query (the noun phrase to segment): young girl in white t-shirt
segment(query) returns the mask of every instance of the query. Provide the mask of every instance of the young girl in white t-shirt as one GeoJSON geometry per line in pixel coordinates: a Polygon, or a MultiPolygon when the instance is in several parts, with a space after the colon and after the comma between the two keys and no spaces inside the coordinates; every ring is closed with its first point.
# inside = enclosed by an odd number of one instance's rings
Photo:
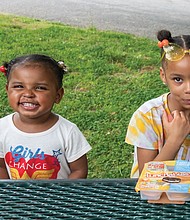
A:
{"type": "Polygon", "coordinates": [[[33,54],[19,57],[0,67],[0,71],[4,73],[7,79],[6,89],[10,106],[15,112],[0,119],[0,179],[68,179],[86,178],[88,171],[88,164],[86,154],[91,148],[89,144],[77,126],[61,116],[51,111],[55,103],[58,104],[62,99],[64,92],[62,85],[63,76],[66,70],[63,62],[57,62],[50,57],[43,55],[33,54]]]}

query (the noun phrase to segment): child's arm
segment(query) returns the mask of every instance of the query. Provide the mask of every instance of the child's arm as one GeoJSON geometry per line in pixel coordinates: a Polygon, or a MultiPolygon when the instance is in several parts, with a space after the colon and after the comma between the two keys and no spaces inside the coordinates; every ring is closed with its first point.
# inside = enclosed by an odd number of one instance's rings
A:
{"type": "Polygon", "coordinates": [[[70,176],[69,174],[69,179],[83,179],[87,178],[88,170],[88,164],[86,154],[84,155],[77,160],[73,162],[69,163],[70,168],[71,172],[70,176]]]}
{"type": "Polygon", "coordinates": [[[150,161],[153,161],[156,157],[158,155],[158,151],[156,150],[150,150],[138,147],[137,150],[138,166],[139,171],[139,175],[140,175],[144,167],[144,164],[150,161]]]}
{"type": "Polygon", "coordinates": [[[9,179],[9,177],[6,167],[5,163],[3,158],[0,158],[0,179],[9,179]]]}
{"type": "Polygon", "coordinates": [[[184,112],[174,111],[173,114],[173,118],[171,119],[168,118],[166,113],[164,111],[163,118],[163,125],[165,132],[165,143],[162,149],[159,154],[157,150],[149,150],[138,147],[137,149],[137,153],[139,169],[139,173],[141,173],[144,166],[144,163],[151,161],[157,161],[174,160],[180,148],[186,137],[190,132],[190,123],[188,115],[184,115],[186,114],[184,112]]]}

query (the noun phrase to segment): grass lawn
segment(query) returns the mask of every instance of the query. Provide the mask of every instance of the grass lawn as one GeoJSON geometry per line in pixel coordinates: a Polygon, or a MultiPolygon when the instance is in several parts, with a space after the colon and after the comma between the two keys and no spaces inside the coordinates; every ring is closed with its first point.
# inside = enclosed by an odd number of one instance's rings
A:
{"type": "MultiPolygon", "coordinates": [[[[20,17],[4,15],[0,15],[0,64],[13,58],[24,54],[35,53],[41,53],[51,56],[57,60],[64,60],[68,67],[69,71],[64,80],[65,95],[61,103],[55,107],[55,111],[71,121],[77,124],[93,148],[88,155],[89,165],[89,178],[125,178],[129,176],[133,158],[133,146],[130,146],[125,143],[125,136],[127,127],[132,114],[142,103],[151,98],[158,96],[167,90],[160,80],[159,76],[160,56],[155,35],[155,41],[150,39],[142,38],[127,34],[108,31],[100,31],[94,28],[83,29],[69,26],[58,23],[20,17]]],[[[8,105],[5,89],[6,81],[2,73],[0,77],[0,117],[4,116],[12,112],[8,105]]]]}

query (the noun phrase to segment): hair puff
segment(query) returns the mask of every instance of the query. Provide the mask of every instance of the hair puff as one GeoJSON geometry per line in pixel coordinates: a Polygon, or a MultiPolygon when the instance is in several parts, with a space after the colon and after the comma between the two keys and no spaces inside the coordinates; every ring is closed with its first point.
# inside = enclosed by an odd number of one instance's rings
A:
{"type": "Polygon", "coordinates": [[[158,31],[157,35],[157,39],[160,41],[164,41],[162,40],[166,39],[170,42],[173,42],[173,39],[171,35],[171,32],[167,30],[161,30],[159,31],[158,31]]]}

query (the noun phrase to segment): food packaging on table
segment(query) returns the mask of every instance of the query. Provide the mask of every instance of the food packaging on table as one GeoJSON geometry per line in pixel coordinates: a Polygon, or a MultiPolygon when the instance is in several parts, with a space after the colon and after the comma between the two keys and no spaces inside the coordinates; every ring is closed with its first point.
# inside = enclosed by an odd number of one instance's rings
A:
{"type": "Polygon", "coordinates": [[[141,199],[146,200],[159,200],[163,192],[166,194],[169,200],[174,201],[190,201],[190,162],[183,160],[173,160],[171,161],[153,161],[146,163],[136,185],[135,189],[137,192],[140,191],[141,199]]]}

